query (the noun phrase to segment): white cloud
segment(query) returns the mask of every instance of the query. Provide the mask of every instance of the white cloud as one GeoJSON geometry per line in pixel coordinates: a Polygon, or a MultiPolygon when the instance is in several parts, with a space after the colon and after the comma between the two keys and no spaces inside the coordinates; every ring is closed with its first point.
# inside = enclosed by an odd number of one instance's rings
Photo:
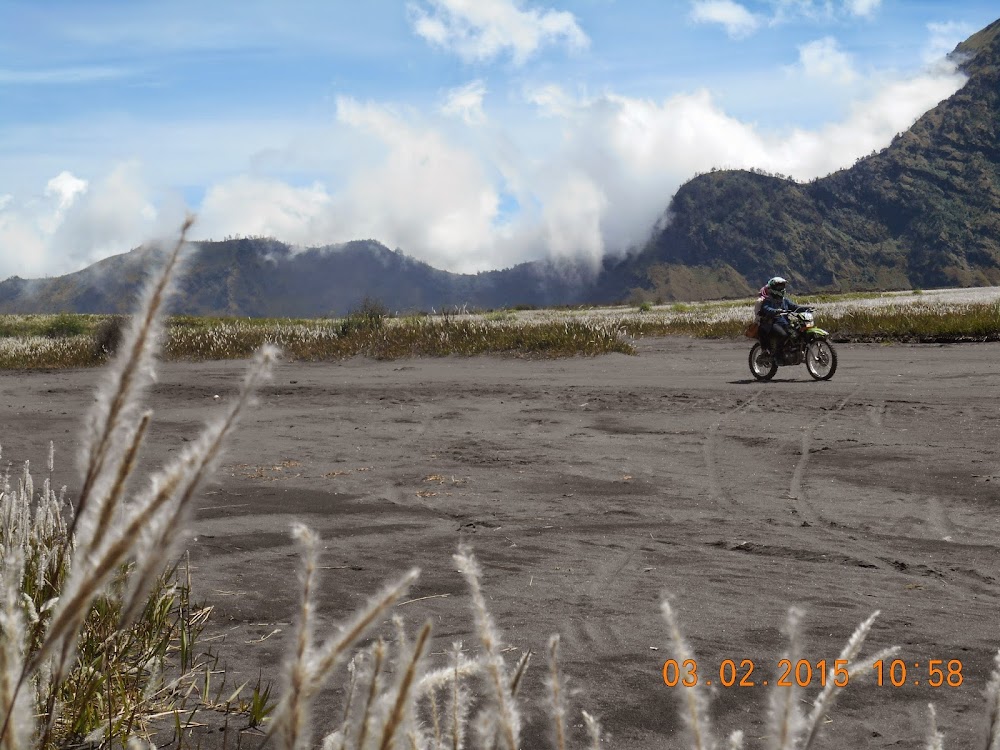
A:
{"type": "Polygon", "coordinates": [[[804,19],[812,22],[827,23],[840,19],[871,18],[881,9],[882,0],[771,0],[774,9],[769,22],[772,26],[800,19],[804,19]]]}
{"type": "Polygon", "coordinates": [[[48,181],[45,190],[45,196],[57,197],[59,210],[65,210],[75,201],[78,196],[87,190],[88,182],[75,176],[68,171],[64,171],[48,181]]]}
{"type": "Polygon", "coordinates": [[[947,22],[943,23],[931,23],[927,26],[930,37],[923,53],[924,63],[931,65],[938,64],[945,60],[947,55],[954,51],[955,47],[974,33],[977,30],[968,24],[956,22],[947,22]]]}
{"type": "Polygon", "coordinates": [[[561,42],[572,48],[585,48],[590,41],[571,13],[562,11],[531,9],[522,10],[517,0],[426,0],[426,4],[413,3],[409,6],[415,32],[433,45],[453,52],[467,62],[481,62],[491,60],[509,51],[516,64],[522,64],[544,45],[561,42]]]}
{"type": "Polygon", "coordinates": [[[690,16],[692,20],[698,23],[715,23],[723,26],[731,38],[743,38],[751,35],[756,31],[760,23],[758,18],[742,5],[731,0],[695,0],[692,6],[690,16]]]}
{"type": "Polygon", "coordinates": [[[447,92],[445,100],[441,108],[443,114],[460,117],[465,123],[470,125],[482,123],[486,118],[483,108],[483,100],[487,92],[485,82],[477,79],[447,92]]]}
{"type": "Polygon", "coordinates": [[[278,180],[251,177],[243,175],[220,183],[210,189],[202,202],[195,230],[199,236],[218,240],[233,235],[276,237],[291,244],[324,244],[316,239],[322,235],[322,228],[333,199],[322,185],[316,184],[306,187],[294,187],[278,180]]]}
{"type": "Polygon", "coordinates": [[[544,209],[544,239],[552,258],[584,263],[592,269],[596,269],[604,254],[605,247],[602,223],[609,202],[596,180],[582,171],[575,171],[565,175],[558,182],[544,209]]]}
{"type": "Polygon", "coordinates": [[[60,84],[78,84],[112,80],[131,76],[136,73],[132,69],[102,66],[85,66],[80,67],[26,70],[0,68],[0,84],[33,85],[60,84]]]}
{"type": "Polygon", "coordinates": [[[568,115],[575,106],[573,99],[562,87],[556,84],[544,84],[527,87],[524,94],[526,101],[539,107],[543,115],[551,117],[568,115]]]}
{"type": "Polygon", "coordinates": [[[826,37],[799,46],[799,64],[803,72],[809,78],[826,79],[845,86],[855,81],[857,77],[851,56],[841,50],[836,40],[832,37],[826,37]]]}
{"type": "Polygon", "coordinates": [[[379,105],[342,97],[338,102],[338,120],[376,139],[385,147],[382,161],[356,171],[337,200],[329,221],[333,236],[348,238],[374,237],[392,247],[398,246],[440,267],[466,271],[482,270],[489,267],[494,220],[498,214],[499,197],[479,155],[450,143],[443,133],[432,128],[413,126],[395,112],[379,105]]]}
{"type": "Polygon", "coordinates": [[[156,235],[158,214],[151,203],[137,163],[121,163],[97,182],[90,182],[65,171],[49,180],[41,196],[21,202],[10,200],[0,207],[0,279],[13,274],[25,276],[72,272],[110,255],[124,252],[156,235]]]}
{"type": "Polygon", "coordinates": [[[118,164],[102,179],[87,186],[65,211],[65,217],[53,233],[49,249],[64,260],[65,266],[78,268],[112,254],[123,252],[142,243],[155,232],[157,213],[149,198],[149,190],[142,177],[140,166],[134,162],[118,164]]]}
{"type": "Polygon", "coordinates": [[[846,0],[846,6],[848,11],[851,15],[863,17],[869,17],[874,15],[880,8],[882,0],[846,0]]]}

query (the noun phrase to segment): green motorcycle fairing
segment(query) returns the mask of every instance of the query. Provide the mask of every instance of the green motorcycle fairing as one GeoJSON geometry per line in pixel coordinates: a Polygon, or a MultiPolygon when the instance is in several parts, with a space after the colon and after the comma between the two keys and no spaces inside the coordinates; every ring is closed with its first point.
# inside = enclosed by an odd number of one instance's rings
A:
{"type": "Polygon", "coordinates": [[[806,331],[806,336],[813,338],[828,338],[830,334],[823,329],[814,326],[806,331]]]}

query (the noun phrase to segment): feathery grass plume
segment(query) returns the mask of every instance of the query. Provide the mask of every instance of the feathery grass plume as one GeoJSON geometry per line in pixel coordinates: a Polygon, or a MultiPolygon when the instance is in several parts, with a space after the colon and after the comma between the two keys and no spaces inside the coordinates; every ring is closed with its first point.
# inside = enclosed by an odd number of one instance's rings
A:
{"type": "Polygon", "coordinates": [[[372,664],[368,681],[368,689],[364,706],[358,723],[357,748],[364,748],[366,740],[371,731],[378,697],[380,693],[380,681],[383,669],[385,665],[388,647],[382,638],[378,638],[372,649],[372,664]]]}
{"type": "Polygon", "coordinates": [[[585,723],[588,735],[591,741],[591,750],[600,750],[602,730],[600,724],[597,719],[586,711],[582,711],[582,715],[585,723]]]}
{"type": "Polygon", "coordinates": [[[124,520],[103,541],[99,548],[93,549],[78,546],[74,552],[72,569],[42,645],[34,656],[34,664],[44,658],[49,651],[58,647],[60,652],[55,671],[58,680],[63,675],[72,653],[80,626],[91,602],[100,592],[119,566],[137,549],[141,549],[140,570],[155,551],[139,547],[144,530],[166,524],[162,534],[173,535],[178,532],[177,521],[183,517],[197,489],[210,472],[221,452],[223,441],[234,427],[240,412],[249,400],[252,389],[268,372],[275,355],[274,349],[265,348],[248,373],[244,391],[220,421],[211,425],[170,465],[152,478],[148,489],[124,513],[124,520]]]}
{"type": "Polygon", "coordinates": [[[928,704],[929,714],[929,721],[927,742],[925,746],[925,750],[944,750],[944,735],[938,729],[936,719],[936,711],[932,702],[928,704]]]}
{"type": "MultiPolygon", "coordinates": [[[[793,678],[790,686],[786,687],[775,684],[770,693],[768,720],[768,742],[770,750],[793,750],[802,732],[804,720],[800,706],[800,697],[801,689],[793,678]]],[[[785,632],[788,639],[788,647],[782,658],[788,660],[794,668],[802,655],[800,625],[802,612],[793,606],[789,610],[785,628],[785,632]]]]}
{"type": "MultiPolygon", "coordinates": [[[[708,711],[709,701],[702,686],[697,684],[691,687],[682,687],[684,708],[681,712],[681,718],[692,734],[693,750],[713,750],[718,746],[712,732],[708,711]]],[[[660,608],[667,625],[671,639],[671,651],[678,664],[682,664],[686,661],[695,661],[695,655],[683,637],[676,617],[668,599],[664,598],[660,608]]]]}
{"type": "MultiPolygon", "coordinates": [[[[812,708],[805,722],[805,741],[801,746],[802,750],[808,750],[817,736],[824,716],[832,707],[839,693],[849,682],[849,670],[848,679],[838,686],[836,674],[833,679],[828,678],[825,685],[815,700],[812,708]]],[[[868,618],[858,626],[839,655],[835,665],[842,661],[848,670],[854,665],[866,638],[879,614],[877,610],[868,618]]]]}
{"type": "Polygon", "coordinates": [[[391,708],[382,725],[382,735],[378,744],[379,750],[392,750],[397,734],[402,731],[412,739],[416,739],[415,729],[412,725],[412,714],[416,702],[413,698],[412,692],[422,660],[426,652],[431,632],[431,625],[428,621],[422,628],[415,642],[406,654],[402,653],[398,655],[397,663],[405,663],[406,667],[402,672],[394,691],[395,695],[391,708]]]}
{"type": "MultiPolygon", "coordinates": [[[[130,578],[122,619],[125,624],[130,624],[149,591],[175,549],[180,530],[190,520],[191,501],[201,484],[213,473],[222,454],[226,439],[235,427],[243,411],[252,404],[258,387],[271,376],[272,367],[279,354],[276,348],[265,345],[258,352],[246,373],[237,397],[217,421],[206,426],[201,434],[181,455],[173,465],[161,472],[165,485],[172,470],[183,472],[179,490],[165,507],[142,526],[140,543],[148,551],[137,560],[137,570],[130,578]]],[[[157,482],[155,476],[151,486],[157,482]]]]}
{"type": "Polygon", "coordinates": [[[0,633],[0,714],[4,717],[0,734],[0,750],[28,750],[35,729],[34,710],[27,692],[20,689],[25,655],[25,630],[19,591],[24,571],[24,559],[21,549],[6,549],[0,570],[0,633]]]}
{"type": "Polygon", "coordinates": [[[513,677],[511,681],[511,695],[516,697],[522,680],[528,668],[532,656],[532,652],[529,648],[520,658],[515,668],[513,677]]]}
{"type": "Polygon", "coordinates": [[[394,605],[419,576],[419,569],[414,568],[370,598],[367,604],[355,612],[345,625],[336,633],[330,636],[315,650],[312,668],[310,672],[310,695],[314,695],[320,689],[332,670],[342,661],[348,651],[394,605]]]}
{"type": "Polygon", "coordinates": [[[292,652],[285,665],[284,684],[281,701],[275,711],[272,728],[277,738],[278,746],[287,750],[298,750],[310,747],[309,730],[310,702],[307,697],[310,679],[310,662],[313,650],[314,614],[314,592],[317,568],[317,534],[303,524],[295,523],[292,528],[292,534],[301,546],[302,565],[300,571],[301,593],[295,638],[292,645],[292,652]]]}
{"type": "Polygon", "coordinates": [[[349,723],[354,705],[354,698],[358,684],[358,662],[361,656],[357,654],[348,662],[347,669],[349,678],[345,696],[343,713],[340,727],[325,736],[322,743],[322,750],[339,750],[345,746],[349,723]]]}
{"type": "Polygon", "coordinates": [[[986,692],[987,704],[987,723],[986,744],[987,750],[997,750],[1000,746],[1000,651],[998,651],[994,658],[995,667],[987,684],[986,692]]]}
{"type": "Polygon", "coordinates": [[[391,619],[396,635],[396,651],[399,656],[410,651],[410,645],[408,637],[406,633],[404,620],[398,613],[394,613],[391,619]]]}
{"type": "Polygon", "coordinates": [[[473,601],[473,609],[478,634],[484,650],[485,669],[488,676],[496,703],[495,711],[499,729],[506,750],[518,750],[520,743],[520,731],[521,721],[519,712],[511,692],[511,685],[500,650],[501,642],[491,615],[486,606],[480,583],[481,571],[469,548],[463,545],[453,557],[469,586],[473,601]]]}
{"type": "Polygon", "coordinates": [[[471,708],[471,697],[469,691],[461,677],[461,670],[463,659],[461,651],[462,647],[461,642],[454,642],[453,647],[453,677],[450,683],[450,709],[449,713],[450,725],[450,733],[452,741],[452,750],[459,750],[463,747],[469,712],[471,708]]]}
{"type": "MultiPolygon", "coordinates": [[[[293,652],[286,664],[286,688],[276,709],[268,737],[277,733],[281,750],[298,750],[309,746],[309,718],[313,701],[333,671],[349,650],[396,602],[420,574],[415,568],[371,598],[366,606],[358,610],[344,626],[318,646],[313,644],[313,597],[316,584],[316,537],[303,526],[296,526],[295,533],[303,544],[303,587],[297,636],[293,652]]],[[[338,740],[331,736],[330,743],[335,744],[338,740]]],[[[377,685],[371,688],[377,692],[377,685]]]]}
{"type": "MultiPolygon", "coordinates": [[[[127,476],[129,456],[135,456],[129,446],[134,445],[142,424],[136,417],[142,393],[154,378],[153,361],[159,346],[162,310],[168,296],[193,218],[189,216],[183,225],[178,239],[163,267],[145,287],[140,308],[127,332],[123,352],[113,360],[109,375],[98,388],[97,398],[85,420],[87,436],[81,457],[84,474],[83,483],[69,530],[70,543],[59,548],[60,563],[67,552],[72,550],[75,560],[48,630],[39,648],[26,662],[21,681],[55,648],[60,653],[53,672],[57,682],[61,681],[74,650],[77,634],[91,602],[128,549],[101,575],[93,579],[82,572],[80,562],[90,568],[96,552],[110,529],[108,505],[111,490],[123,486],[127,476]]],[[[48,705],[49,728],[55,719],[54,706],[48,705]]]]}
{"type": "Polygon", "coordinates": [[[357,666],[357,674],[351,679],[358,684],[358,692],[363,694],[364,700],[355,713],[346,711],[342,728],[330,734],[324,741],[324,748],[328,747],[347,748],[363,748],[370,734],[376,705],[380,691],[380,680],[387,653],[387,647],[383,638],[379,638],[362,654],[356,655],[352,660],[357,666]],[[354,741],[353,745],[349,743],[353,736],[354,741]]]}
{"type": "Polygon", "coordinates": [[[120,502],[126,487],[127,481],[133,472],[137,457],[152,417],[152,412],[148,410],[139,417],[139,421],[125,442],[126,446],[124,457],[105,500],[100,506],[95,526],[100,531],[90,540],[93,545],[99,544],[102,539],[102,535],[111,529],[116,518],[121,512],[120,502]]]}
{"type": "Polygon", "coordinates": [[[440,750],[443,746],[443,728],[442,730],[440,707],[438,701],[437,691],[433,689],[427,692],[428,707],[431,715],[431,725],[433,741],[433,746],[436,750],[440,750]]]}
{"type": "Polygon", "coordinates": [[[550,705],[556,750],[565,750],[566,746],[565,716],[566,712],[566,704],[558,667],[558,651],[560,639],[558,634],[554,634],[549,640],[549,675],[550,705]]]}
{"type": "Polygon", "coordinates": [[[482,671],[482,665],[479,661],[467,658],[461,653],[462,642],[452,643],[453,658],[450,665],[429,670],[421,677],[415,691],[415,696],[420,697],[448,686],[455,679],[464,681],[474,676],[482,671]]]}
{"type": "MultiPolygon", "coordinates": [[[[120,473],[124,453],[120,445],[137,422],[136,416],[142,394],[155,378],[153,363],[162,336],[162,316],[187,240],[187,233],[195,220],[189,215],[183,224],[178,238],[159,273],[150,280],[142,294],[139,310],[125,331],[120,353],[113,358],[109,373],[98,388],[97,399],[85,418],[86,439],[81,454],[84,477],[70,532],[91,518],[90,502],[103,503],[104,485],[120,473]]],[[[98,545],[104,530],[98,526],[82,529],[85,547],[98,545]]]]}

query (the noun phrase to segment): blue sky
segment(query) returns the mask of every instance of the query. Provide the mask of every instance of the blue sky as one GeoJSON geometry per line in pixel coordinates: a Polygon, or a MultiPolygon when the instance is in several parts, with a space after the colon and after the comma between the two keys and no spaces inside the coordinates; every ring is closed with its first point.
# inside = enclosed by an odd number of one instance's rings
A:
{"type": "Polygon", "coordinates": [[[265,234],[303,247],[372,238],[447,270],[473,272],[540,258],[572,257],[592,262],[641,244],[680,184],[709,168],[756,167],[806,180],[843,168],[878,148],[963,84],[963,77],[944,57],[957,43],[1000,16],[995,0],[755,0],[307,0],[216,2],[121,0],[0,0],[0,278],[62,274],[171,232],[186,210],[197,214],[196,239],[265,234]]]}

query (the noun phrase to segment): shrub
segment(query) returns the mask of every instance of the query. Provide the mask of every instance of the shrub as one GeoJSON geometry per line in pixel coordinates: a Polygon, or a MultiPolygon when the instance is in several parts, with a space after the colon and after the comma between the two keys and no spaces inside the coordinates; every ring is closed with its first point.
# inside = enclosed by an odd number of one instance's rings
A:
{"type": "Polygon", "coordinates": [[[55,316],[48,324],[44,326],[43,335],[50,338],[66,338],[81,335],[87,332],[87,327],[82,318],[77,315],[64,313],[55,316]]]}
{"type": "Polygon", "coordinates": [[[368,332],[381,330],[385,326],[385,321],[390,315],[388,308],[381,302],[373,298],[365,297],[357,308],[351,310],[341,323],[340,334],[345,337],[361,332],[368,332]]]}
{"type": "Polygon", "coordinates": [[[94,332],[95,356],[109,357],[116,354],[122,340],[126,318],[119,315],[113,315],[104,319],[95,327],[94,332]]]}

